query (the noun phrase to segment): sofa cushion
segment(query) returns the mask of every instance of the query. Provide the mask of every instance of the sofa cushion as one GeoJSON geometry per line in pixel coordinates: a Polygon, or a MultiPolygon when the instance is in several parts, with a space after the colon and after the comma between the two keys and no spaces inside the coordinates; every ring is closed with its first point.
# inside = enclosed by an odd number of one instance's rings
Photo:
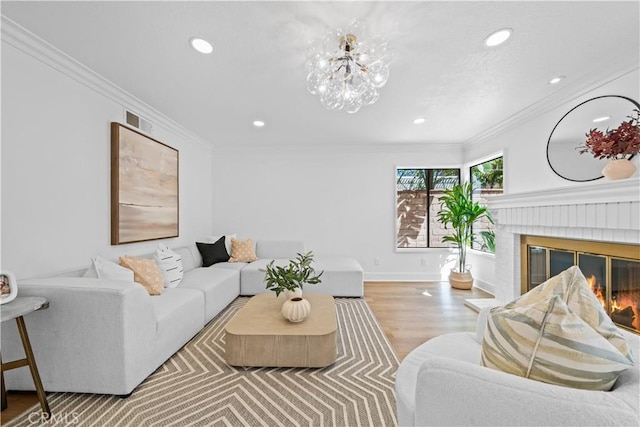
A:
{"type": "Polygon", "coordinates": [[[250,239],[245,240],[231,239],[232,246],[231,253],[231,257],[229,258],[229,262],[252,262],[258,259],[255,253],[255,247],[253,241],[250,239]]]}
{"type": "Polygon", "coordinates": [[[414,425],[414,419],[404,419],[405,414],[415,414],[415,396],[419,369],[423,362],[431,356],[438,356],[454,359],[478,365],[480,360],[481,347],[471,332],[457,332],[435,337],[417,347],[406,356],[400,365],[396,373],[396,398],[399,409],[398,414],[398,424],[402,426],[414,425]]]}
{"type": "Polygon", "coordinates": [[[158,295],[162,294],[164,287],[164,278],[154,259],[137,258],[130,256],[124,256],[119,259],[121,265],[132,270],[134,274],[134,281],[144,287],[150,295],[158,295]]]}
{"type": "MultiPolygon", "coordinates": [[[[325,293],[333,296],[352,297],[363,297],[363,270],[359,263],[354,258],[329,258],[318,258],[312,264],[317,273],[323,272],[321,278],[322,282],[315,285],[306,285],[303,289],[303,293],[325,293]]],[[[264,281],[266,266],[271,260],[267,259],[260,259],[245,266],[241,271],[241,295],[253,295],[264,292],[269,292],[264,281]]],[[[275,265],[282,266],[288,265],[290,259],[274,259],[275,265]]]]}
{"type": "Polygon", "coordinates": [[[544,300],[537,301],[530,305],[505,306],[491,310],[485,332],[482,348],[482,365],[491,368],[523,377],[558,385],[590,390],[610,390],[620,373],[632,366],[632,362],[579,316],[570,310],[559,295],[554,295],[544,300]]]}
{"type": "Polygon", "coordinates": [[[298,253],[306,253],[305,242],[303,241],[275,241],[261,240],[256,243],[256,256],[261,259],[294,259],[298,253]]]}
{"type": "Polygon", "coordinates": [[[203,293],[205,303],[204,308],[206,323],[212,319],[239,295],[240,289],[240,275],[239,271],[233,269],[225,268],[202,267],[193,270],[186,273],[179,287],[181,289],[192,289],[197,290],[203,293]]]}
{"type": "Polygon", "coordinates": [[[215,268],[231,269],[237,271],[241,271],[245,266],[249,265],[249,263],[241,262],[233,262],[235,263],[227,262],[219,262],[208,268],[216,269],[215,268]]]}
{"type": "Polygon", "coordinates": [[[194,255],[192,249],[186,246],[181,246],[183,247],[178,247],[173,250],[180,256],[183,267],[183,272],[189,271],[200,266],[201,260],[194,255]]]}
{"type": "Polygon", "coordinates": [[[202,267],[208,267],[219,262],[225,262],[229,261],[229,255],[225,248],[224,236],[217,241],[213,243],[206,243],[196,242],[198,250],[202,256],[203,262],[202,267]]]}
{"type": "Polygon", "coordinates": [[[182,279],[184,271],[181,256],[167,246],[159,242],[155,253],[154,258],[164,278],[164,287],[176,287],[182,279]]]}
{"type": "Polygon", "coordinates": [[[304,286],[304,292],[319,293],[327,293],[334,296],[353,297],[362,297],[364,294],[364,273],[362,267],[356,259],[347,257],[317,257],[312,265],[317,272],[325,271],[321,277],[322,282],[317,285],[304,286]]]}
{"type": "Polygon", "coordinates": [[[82,277],[87,278],[96,278],[118,280],[123,280],[133,282],[134,280],[134,276],[133,271],[99,255],[92,259],[92,263],[82,277]]]}
{"type": "Polygon", "coordinates": [[[205,326],[204,311],[204,298],[202,292],[192,289],[183,289],[179,286],[175,288],[166,288],[162,295],[150,298],[156,319],[156,336],[154,340],[154,348],[149,351],[149,358],[157,367],[185,344],[205,326]]]}

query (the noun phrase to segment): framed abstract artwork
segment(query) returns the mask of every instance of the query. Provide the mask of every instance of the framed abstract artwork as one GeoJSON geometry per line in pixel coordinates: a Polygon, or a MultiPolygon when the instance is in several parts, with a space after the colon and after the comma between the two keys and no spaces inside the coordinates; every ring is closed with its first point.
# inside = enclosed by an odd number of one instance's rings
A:
{"type": "Polygon", "coordinates": [[[178,183],[179,159],[179,151],[126,126],[113,122],[111,126],[111,244],[116,245],[164,238],[177,237],[179,233],[179,187],[178,183]]]}

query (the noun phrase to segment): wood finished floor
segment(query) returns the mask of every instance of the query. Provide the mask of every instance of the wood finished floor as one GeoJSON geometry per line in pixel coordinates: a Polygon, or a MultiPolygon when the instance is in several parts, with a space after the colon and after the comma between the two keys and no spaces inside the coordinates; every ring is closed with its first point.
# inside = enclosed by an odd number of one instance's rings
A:
{"type": "MultiPolygon", "coordinates": [[[[401,361],[412,350],[430,338],[449,332],[474,331],[477,313],[463,304],[466,298],[491,298],[491,295],[476,288],[466,291],[454,289],[446,282],[365,282],[365,298],[397,355],[401,361]]],[[[1,414],[1,423],[5,423],[18,416],[38,402],[35,392],[8,392],[8,406],[1,414]]]]}

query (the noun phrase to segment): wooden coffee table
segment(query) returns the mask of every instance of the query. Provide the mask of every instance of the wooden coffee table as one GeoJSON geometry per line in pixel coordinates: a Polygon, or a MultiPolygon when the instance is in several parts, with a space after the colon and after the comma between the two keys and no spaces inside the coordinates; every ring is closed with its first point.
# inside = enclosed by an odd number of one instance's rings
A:
{"type": "Polygon", "coordinates": [[[334,363],[337,357],[337,324],[335,303],[332,296],[320,294],[305,294],[304,298],[310,302],[311,312],[303,322],[291,323],[282,316],[281,309],[284,300],[276,297],[274,293],[264,293],[252,297],[247,304],[238,311],[225,328],[225,358],[228,364],[234,366],[259,367],[323,367],[334,363]]]}

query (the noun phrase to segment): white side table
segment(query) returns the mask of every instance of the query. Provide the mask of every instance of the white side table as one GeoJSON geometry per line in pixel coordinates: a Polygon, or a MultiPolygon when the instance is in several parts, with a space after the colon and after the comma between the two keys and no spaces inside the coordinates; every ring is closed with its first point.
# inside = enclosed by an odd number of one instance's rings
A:
{"type": "Polygon", "coordinates": [[[17,323],[18,329],[22,342],[26,358],[5,363],[0,360],[2,381],[1,392],[1,405],[4,410],[7,406],[7,401],[4,377],[4,372],[10,370],[26,366],[29,366],[41,407],[43,412],[50,418],[51,413],[37,368],[31,345],[28,336],[26,327],[23,316],[35,311],[48,308],[49,304],[46,298],[40,297],[17,297],[12,302],[2,305],[0,309],[1,323],[15,318],[17,323]]]}

